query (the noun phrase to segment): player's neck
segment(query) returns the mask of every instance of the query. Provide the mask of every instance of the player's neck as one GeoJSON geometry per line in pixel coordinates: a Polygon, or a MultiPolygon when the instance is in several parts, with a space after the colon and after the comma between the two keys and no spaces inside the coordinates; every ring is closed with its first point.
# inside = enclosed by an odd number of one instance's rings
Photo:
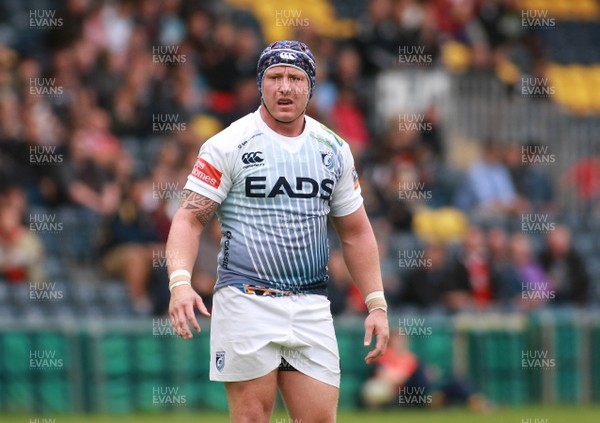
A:
{"type": "Polygon", "coordinates": [[[259,112],[262,119],[268,127],[277,133],[283,136],[290,137],[295,137],[300,135],[304,131],[305,123],[305,114],[303,113],[299,116],[294,121],[288,122],[282,122],[277,120],[269,113],[264,105],[261,105],[259,112]]]}

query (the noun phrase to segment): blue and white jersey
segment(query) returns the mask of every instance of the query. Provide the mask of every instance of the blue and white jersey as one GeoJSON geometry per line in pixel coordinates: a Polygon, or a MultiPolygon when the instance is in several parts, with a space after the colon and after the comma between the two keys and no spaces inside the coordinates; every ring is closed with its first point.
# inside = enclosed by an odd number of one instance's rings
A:
{"type": "Polygon", "coordinates": [[[266,126],[258,110],[237,121],[207,141],[201,148],[194,168],[189,176],[185,188],[207,197],[220,204],[217,214],[222,226],[221,250],[219,254],[216,289],[232,284],[246,283],[288,291],[325,294],[327,282],[327,265],[329,253],[327,234],[327,215],[339,217],[354,213],[363,202],[353,159],[348,144],[325,126],[307,116],[303,133],[296,137],[284,137],[266,126]]]}

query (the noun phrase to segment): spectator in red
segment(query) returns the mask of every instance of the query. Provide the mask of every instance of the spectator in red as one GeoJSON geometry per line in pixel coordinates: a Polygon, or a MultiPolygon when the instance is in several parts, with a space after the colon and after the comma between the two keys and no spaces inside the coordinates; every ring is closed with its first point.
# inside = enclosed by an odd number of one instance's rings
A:
{"type": "Polygon", "coordinates": [[[458,404],[462,405],[466,404],[472,411],[483,412],[489,410],[489,404],[483,395],[475,392],[467,381],[452,375],[443,379],[433,376],[434,372],[430,372],[426,365],[408,347],[408,338],[397,331],[391,331],[388,349],[378,362],[373,375],[364,385],[362,391],[362,399],[367,406],[374,407],[382,406],[421,407],[431,407],[435,408],[458,404]]]}
{"type": "Polygon", "coordinates": [[[564,179],[567,184],[575,188],[581,201],[585,202],[587,210],[592,211],[600,198],[600,146],[597,146],[593,155],[581,159],[568,169],[565,174],[564,179]]]}
{"type": "Polygon", "coordinates": [[[360,106],[365,104],[369,99],[361,97],[361,90],[365,85],[364,81],[361,81],[361,65],[360,56],[353,48],[347,47],[340,51],[337,60],[337,68],[334,77],[338,87],[337,99],[331,112],[331,119],[333,128],[342,138],[348,142],[352,149],[355,156],[360,157],[362,152],[369,146],[370,140],[365,118],[364,113],[360,106]]]}
{"type": "Polygon", "coordinates": [[[0,195],[0,278],[12,283],[31,282],[41,282],[44,276],[43,267],[44,249],[41,241],[38,236],[27,228],[22,222],[22,218],[26,203],[24,191],[15,186],[8,186],[0,195]]]}
{"type": "Polygon", "coordinates": [[[446,298],[447,306],[453,310],[473,307],[479,309],[489,308],[497,296],[497,282],[494,278],[488,260],[485,234],[479,227],[471,226],[468,231],[464,243],[462,256],[456,264],[452,273],[451,281],[446,298]]]}

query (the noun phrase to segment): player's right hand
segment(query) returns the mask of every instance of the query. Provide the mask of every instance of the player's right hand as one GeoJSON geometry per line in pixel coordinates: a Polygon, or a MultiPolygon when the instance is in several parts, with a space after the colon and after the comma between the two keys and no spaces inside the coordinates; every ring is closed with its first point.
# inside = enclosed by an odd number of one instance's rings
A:
{"type": "Polygon", "coordinates": [[[194,307],[198,309],[200,313],[208,317],[210,315],[200,296],[196,293],[192,287],[188,285],[182,285],[173,288],[171,294],[169,306],[169,315],[175,332],[184,339],[190,339],[193,337],[190,325],[198,332],[202,331],[194,313],[194,307]]]}

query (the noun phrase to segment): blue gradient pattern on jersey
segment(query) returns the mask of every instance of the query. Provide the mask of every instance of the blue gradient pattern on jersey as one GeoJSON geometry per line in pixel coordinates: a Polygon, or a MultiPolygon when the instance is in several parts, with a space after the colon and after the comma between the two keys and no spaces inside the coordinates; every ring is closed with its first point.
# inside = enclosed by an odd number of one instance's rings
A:
{"type": "Polygon", "coordinates": [[[237,161],[241,165],[227,197],[218,210],[224,236],[219,257],[218,288],[242,280],[252,279],[247,275],[256,275],[254,282],[267,285],[274,288],[302,292],[324,293],[327,281],[328,244],[327,239],[327,216],[330,210],[327,189],[333,190],[341,174],[342,159],[339,148],[328,148],[325,144],[309,139],[303,142],[299,151],[293,152],[266,136],[259,136],[239,151],[237,161]],[[254,157],[257,151],[261,153],[262,162],[244,164],[243,158],[254,157]],[[316,195],[307,197],[316,190],[316,195]],[[247,197],[248,192],[256,197],[247,197]]]}

